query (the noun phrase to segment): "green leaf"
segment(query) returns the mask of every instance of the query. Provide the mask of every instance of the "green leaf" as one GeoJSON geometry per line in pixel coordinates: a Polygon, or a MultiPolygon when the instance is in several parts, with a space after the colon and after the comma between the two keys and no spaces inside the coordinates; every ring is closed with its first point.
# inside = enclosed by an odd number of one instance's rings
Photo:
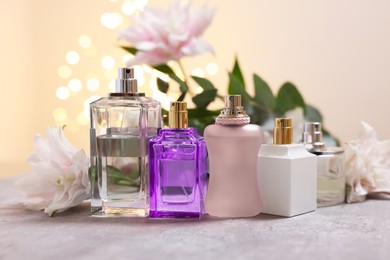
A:
{"type": "Polygon", "coordinates": [[[159,90],[164,93],[168,93],[167,92],[169,88],[169,84],[165,81],[159,78],[157,78],[157,85],[159,90]]]}
{"type": "Polygon", "coordinates": [[[117,168],[111,165],[107,166],[107,173],[109,181],[114,183],[120,185],[139,187],[139,174],[138,170],[130,172],[131,176],[128,176],[124,174],[117,168]]]}
{"type": "Polygon", "coordinates": [[[192,99],[195,105],[199,108],[205,108],[213,101],[214,101],[217,95],[217,89],[212,89],[210,90],[206,90],[196,96],[192,99]]]}
{"type": "Polygon", "coordinates": [[[208,110],[202,109],[196,108],[198,109],[190,109],[186,110],[188,111],[189,118],[195,118],[210,117],[215,117],[219,115],[220,114],[220,110],[208,110]]]}
{"type": "Polygon", "coordinates": [[[310,105],[306,104],[306,113],[305,117],[306,121],[311,122],[322,122],[323,120],[323,118],[319,110],[316,108],[310,105]]]}
{"type": "Polygon", "coordinates": [[[204,91],[196,96],[192,99],[195,104],[198,108],[205,108],[213,101],[214,101],[217,95],[217,90],[210,81],[204,78],[194,76],[191,77],[202,87],[204,91]]]}
{"type": "Polygon", "coordinates": [[[244,87],[245,85],[244,78],[241,71],[238,61],[237,57],[236,56],[235,62],[232,73],[238,80],[244,87]]]}
{"type": "Polygon", "coordinates": [[[306,107],[303,98],[296,87],[292,83],[288,82],[287,82],[281,86],[277,95],[276,100],[275,110],[276,114],[284,114],[284,113],[297,107],[302,107],[304,110],[305,115],[306,113],[306,107]]]}
{"type": "Polygon", "coordinates": [[[168,119],[169,111],[162,108],[161,111],[162,109],[162,113],[163,125],[166,126],[168,125],[168,119]]]}
{"type": "Polygon", "coordinates": [[[245,87],[233,73],[229,73],[229,82],[228,93],[231,95],[241,95],[244,101],[249,101],[251,98],[247,92],[246,91],[245,87]]]}
{"type": "Polygon", "coordinates": [[[120,46],[121,48],[130,53],[134,55],[138,52],[138,49],[134,48],[135,47],[125,46],[120,46]]]}
{"type": "Polygon", "coordinates": [[[170,75],[168,76],[174,75],[176,76],[174,72],[168,65],[162,64],[161,65],[153,66],[154,69],[161,72],[170,75]]]}
{"type": "Polygon", "coordinates": [[[127,176],[124,176],[121,171],[117,168],[113,166],[108,165],[107,168],[107,173],[109,178],[115,178],[117,180],[128,179],[127,176]]]}
{"type": "Polygon", "coordinates": [[[272,111],[274,107],[275,103],[275,99],[273,94],[272,91],[267,83],[261,78],[257,75],[255,74],[253,75],[255,90],[255,96],[254,98],[256,102],[266,110],[272,111]]]}
{"type": "Polygon", "coordinates": [[[177,100],[178,101],[183,101],[185,97],[187,92],[183,92],[179,97],[177,100]]]}
{"type": "MultiPolygon", "coordinates": [[[[184,98],[188,90],[188,87],[186,83],[177,76],[174,72],[168,65],[162,64],[163,65],[154,66],[153,68],[159,71],[168,75],[168,76],[179,84],[180,92],[181,90],[181,95],[178,100],[179,101],[185,100],[184,99],[184,98]]],[[[162,91],[163,90],[165,90],[165,86],[163,82],[161,86],[163,88],[159,90],[163,92],[165,93],[167,92],[162,91]]]]}
{"type": "Polygon", "coordinates": [[[212,90],[216,89],[212,83],[212,82],[204,78],[195,76],[192,76],[192,78],[196,81],[199,86],[203,88],[203,90],[212,90]]]}
{"type": "Polygon", "coordinates": [[[202,108],[198,108],[194,109],[190,109],[188,110],[189,116],[189,126],[191,126],[196,127],[200,135],[203,135],[203,132],[206,126],[214,123],[215,122],[215,118],[220,114],[220,111],[218,110],[213,111],[204,109],[202,108]]]}
{"type": "Polygon", "coordinates": [[[188,91],[188,87],[186,83],[177,76],[174,74],[170,74],[169,76],[179,84],[180,91],[181,91],[183,95],[183,93],[188,91]]]}
{"type": "Polygon", "coordinates": [[[241,95],[242,99],[242,104],[246,111],[248,115],[252,118],[253,114],[254,114],[253,103],[251,102],[253,99],[246,91],[245,87],[236,77],[233,73],[229,73],[229,77],[230,81],[229,82],[228,93],[231,95],[241,95]]]}
{"type": "Polygon", "coordinates": [[[89,178],[91,183],[95,183],[93,182],[97,181],[97,179],[96,166],[91,166],[90,168],[89,166],[88,172],[89,178]]]}
{"type": "Polygon", "coordinates": [[[128,177],[131,180],[139,182],[140,174],[138,167],[136,167],[134,168],[129,171],[125,173],[128,177]]]}
{"type": "Polygon", "coordinates": [[[328,146],[340,146],[340,142],[338,138],[334,136],[323,127],[322,126],[323,138],[323,142],[328,146]]]}
{"type": "Polygon", "coordinates": [[[179,84],[179,88],[182,93],[186,93],[188,91],[188,87],[186,83],[183,81],[180,83],[179,84]]]}
{"type": "Polygon", "coordinates": [[[258,104],[254,101],[251,102],[254,110],[249,116],[251,117],[251,123],[255,124],[262,125],[271,117],[272,114],[273,113],[258,104]]]}

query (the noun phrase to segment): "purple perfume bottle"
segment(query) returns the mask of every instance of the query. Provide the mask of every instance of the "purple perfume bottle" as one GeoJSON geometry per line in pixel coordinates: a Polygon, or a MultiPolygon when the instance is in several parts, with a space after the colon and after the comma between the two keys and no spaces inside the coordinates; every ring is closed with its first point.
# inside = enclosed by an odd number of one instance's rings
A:
{"type": "Polygon", "coordinates": [[[204,200],[207,187],[207,154],[206,145],[204,139],[200,136],[195,128],[188,128],[188,115],[186,102],[171,102],[169,116],[169,128],[160,130],[158,136],[151,140],[149,144],[150,160],[150,218],[178,217],[191,217],[200,218],[204,213],[204,200]]]}

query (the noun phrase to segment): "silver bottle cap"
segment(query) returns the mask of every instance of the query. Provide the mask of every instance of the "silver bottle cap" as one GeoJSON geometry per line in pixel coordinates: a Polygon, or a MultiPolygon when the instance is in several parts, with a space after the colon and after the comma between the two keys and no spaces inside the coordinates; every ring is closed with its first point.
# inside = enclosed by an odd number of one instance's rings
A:
{"type": "Polygon", "coordinates": [[[322,136],[322,130],[321,123],[319,122],[308,122],[304,124],[304,128],[302,136],[303,143],[306,144],[312,145],[313,149],[321,149],[325,148],[325,144],[323,143],[322,136]]]}
{"type": "Polygon", "coordinates": [[[118,78],[116,81],[116,93],[137,93],[138,91],[137,81],[134,77],[134,69],[132,68],[119,68],[118,71],[118,78]]]}
{"type": "Polygon", "coordinates": [[[241,95],[229,95],[225,97],[225,107],[221,112],[219,116],[220,117],[246,117],[248,116],[242,105],[241,99],[241,95]]]}

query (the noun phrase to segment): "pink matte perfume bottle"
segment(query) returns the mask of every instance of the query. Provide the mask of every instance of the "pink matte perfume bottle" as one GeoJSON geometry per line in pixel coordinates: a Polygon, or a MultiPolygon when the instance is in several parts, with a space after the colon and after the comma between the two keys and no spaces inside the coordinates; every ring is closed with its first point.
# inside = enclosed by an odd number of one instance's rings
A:
{"type": "Polygon", "coordinates": [[[251,217],[259,214],[261,210],[261,202],[257,182],[257,176],[256,172],[258,151],[263,140],[263,131],[259,125],[249,124],[250,119],[241,105],[241,95],[230,95],[225,98],[225,107],[216,120],[216,124],[207,126],[204,133],[209,156],[210,176],[208,191],[206,196],[205,207],[207,213],[213,216],[222,217],[251,217]]]}

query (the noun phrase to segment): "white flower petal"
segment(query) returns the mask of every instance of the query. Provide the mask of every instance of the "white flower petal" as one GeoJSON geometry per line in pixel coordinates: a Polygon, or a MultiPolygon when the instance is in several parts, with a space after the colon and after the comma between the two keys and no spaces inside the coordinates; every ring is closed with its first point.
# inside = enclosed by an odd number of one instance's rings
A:
{"type": "Polygon", "coordinates": [[[347,184],[350,188],[347,197],[347,202],[356,202],[363,201],[368,194],[380,192],[389,193],[390,191],[390,140],[380,141],[377,139],[377,135],[373,127],[362,121],[363,130],[358,139],[348,142],[346,146],[346,180],[347,184]]]}
{"type": "Polygon", "coordinates": [[[207,42],[201,39],[196,38],[192,38],[187,44],[181,48],[181,53],[177,54],[181,56],[178,57],[187,56],[192,56],[203,53],[203,52],[207,51],[213,53],[214,51],[211,45],[207,42]]]}
{"type": "Polygon", "coordinates": [[[35,143],[36,151],[31,154],[29,161],[33,172],[15,182],[15,186],[25,194],[24,203],[28,208],[36,210],[43,210],[51,216],[56,212],[61,212],[80,203],[89,197],[90,185],[88,178],[88,159],[84,151],[73,147],[64,136],[61,128],[49,128],[47,131],[47,139],[43,140],[38,134],[35,143]]]}

